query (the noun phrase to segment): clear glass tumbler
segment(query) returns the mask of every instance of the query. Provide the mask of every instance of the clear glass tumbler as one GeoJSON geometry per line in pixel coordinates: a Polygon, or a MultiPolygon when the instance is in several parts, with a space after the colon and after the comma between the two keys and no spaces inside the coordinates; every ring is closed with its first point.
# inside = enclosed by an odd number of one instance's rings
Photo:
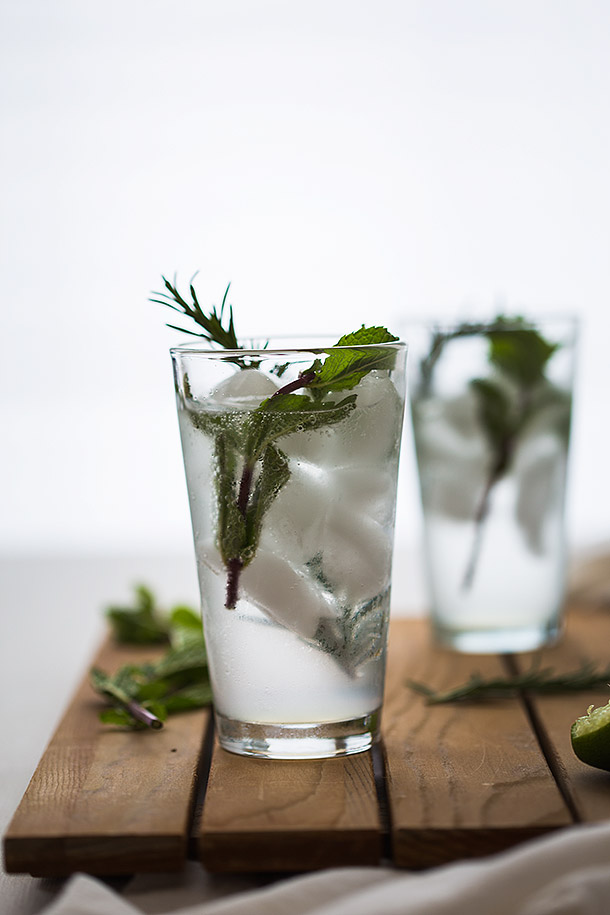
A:
{"type": "Polygon", "coordinates": [[[240,754],[274,758],[310,758],[344,755],[368,749],[377,738],[384,683],[398,461],[404,408],[406,348],[403,343],[333,347],[317,341],[288,347],[274,343],[262,349],[210,351],[189,343],[172,349],[178,410],[219,742],[224,748],[240,754]]]}
{"type": "Polygon", "coordinates": [[[425,552],[434,630],[440,642],[463,652],[515,652],[535,649],[558,636],[565,585],[566,561],[564,513],[576,330],[575,320],[536,320],[498,318],[491,321],[410,327],[407,337],[411,351],[410,400],[424,523],[425,552]]]}

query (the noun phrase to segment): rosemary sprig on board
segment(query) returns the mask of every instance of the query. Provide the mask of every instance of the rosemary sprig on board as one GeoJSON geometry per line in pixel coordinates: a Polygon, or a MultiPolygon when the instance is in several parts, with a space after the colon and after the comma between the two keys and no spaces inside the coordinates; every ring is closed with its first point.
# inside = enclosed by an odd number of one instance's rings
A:
{"type": "Polygon", "coordinates": [[[552,667],[541,668],[535,661],[528,671],[513,676],[484,679],[479,673],[474,672],[466,683],[446,691],[436,691],[421,682],[408,679],[405,684],[426,698],[426,703],[430,705],[448,703],[464,700],[480,700],[496,698],[510,698],[523,691],[539,694],[556,694],[608,688],[610,684],[610,664],[599,670],[593,662],[585,662],[579,669],[558,675],[552,667]]]}

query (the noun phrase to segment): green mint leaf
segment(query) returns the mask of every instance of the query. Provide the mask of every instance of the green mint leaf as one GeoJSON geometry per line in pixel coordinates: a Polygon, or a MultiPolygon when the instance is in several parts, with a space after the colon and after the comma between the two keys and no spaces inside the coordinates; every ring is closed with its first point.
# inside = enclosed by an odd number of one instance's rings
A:
{"type": "Polygon", "coordinates": [[[217,430],[215,437],[215,445],[214,452],[216,468],[215,475],[215,483],[217,499],[217,545],[224,563],[240,556],[246,541],[246,531],[245,518],[238,505],[237,499],[238,491],[237,470],[239,459],[237,445],[232,435],[217,430]]]}
{"type": "Polygon", "coordinates": [[[124,708],[106,708],[99,712],[99,719],[102,723],[116,725],[122,727],[134,728],[139,726],[144,727],[137,722],[124,708]]]}
{"type": "Polygon", "coordinates": [[[321,619],[315,634],[314,639],[322,650],[332,655],[340,666],[349,674],[353,676],[361,664],[373,657],[380,651],[380,645],[384,644],[388,617],[387,608],[389,594],[387,590],[384,594],[376,597],[355,612],[350,607],[346,607],[341,615],[335,619],[321,619]]]}
{"type": "Polygon", "coordinates": [[[100,718],[106,723],[140,729],[145,727],[159,729],[168,714],[209,704],[211,700],[211,689],[207,665],[207,658],[200,619],[190,607],[176,606],[168,624],[173,640],[178,632],[188,633],[188,637],[182,641],[178,640],[158,661],[124,665],[111,675],[97,668],[90,670],[90,683],[106,700],[110,706],[101,713],[100,718]]]}
{"type": "Polygon", "coordinates": [[[367,327],[363,326],[355,331],[342,336],[336,344],[338,346],[348,346],[371,345],[397,342],[399,338],[390,333],[386,328],[381,326],[367,327]]]}
{"type": "Polygon", "coordinates": [[[168,714],[173,714],[179,712],[207,706],[213,701],[213,695],[209,682],[202,681],[190,685],[174,692],[165,699],[165,707],[168,714]]]}
{"type": "Polygon", "coordinates": [[[251,436],[248,450],[254,459],[261,455],[269,443],[295,432],[312,431],[319,428],[336,424],[346,418],[354,410],[356,397],[351,395],[337,403],[329,402],[325,403],[313,401],[308,395],[290,393],[266,399],[257,410],[251,414],[251,436]]]}
{"type": "Polygon", "coordinates": [[[489,362],[510,377],[518,384],[523,387],[530,387],[543,380],[545,368],[549,360],[558,348],[558,344],[552,344],[548,342],[535,330],[526,328],[513,328],[499,331],[490,331],[487,335],[490,342],[489,362]]]}
{"type": "Polygon", "coordinates": [[[182,606],[175,606],[171,612],[170,619],[170,642],[173,648],[182,648],[192,644],[197,644],[202,641],[203,637],[202,619],[200,614],[193,611],[190,607],[182,606]]]}
{"type": "Polygon", "coordinates": [[[246,514],[246,545],[241,556],[244,567],[248,564],[254,557],[259,542],[263,518],[272,503],[290,476],[290,472],[287,458],[283,452],[270,442],[266,447],[261,460],[260,472],[258,476],[246,514]]]}
{"type": "Polygon", "coordinates": [[[143,703],[146,701],[155,700],[161,700],[168,691],[169,687],[169,680],[159,679],[150,682],[142,683],[138,689],[138,700],[143,703]]]}
{"type": "Polygon", "coordinates": [[[187,672],[196,674],[199,670],[207,669],[207,656],[204,642],[202,639],[199,645],[188,645],[179,649],[170,649],[154,667],[156,677],[168,679],[178,674],[182,675],[187,672]]]}
{"type": "Polygon", "coordinates": [[[122,704],[127,704],[133,698],[133,693],[127,692],[124,684],[114,679],[98,668],[92,668],[90,672],[90,682],[95,689],[102,694],[122,704]]]}
{"type": "Polygon", "coordinates": [[[336,346],[354,347],[345,351],[331,350],[316,375],[316,379],[307,386],[314,391],[338,391],[354,388],[363,377],[373,370],[392,370],[395,360],[395,350],[390,346],[385,349],[360,349],[356,347],[395,342],[399,339],[389,333],[385,327],[363,327],[359,330],[341,337],[336,346]]]}
{"type": "Polygon", "coordinates": [[[136,588],[136,594],[135,607],[109,607],[106,612],[114,637],[118,642],[135,644],[156,643],[167,641],[168,637],[167,625],[157,610],[153,593],[146,586],[141,585],[136,588]]]}
{"type": "Polygon", "coordinates": [[[489,379],[475,378],[470,381],[470,386],[477,398],[478,406],[479,420],[492,449],[496,450],[502,447],[515,430],[515,422],[512,402],[506,390],[498,383],[489,379]]]}

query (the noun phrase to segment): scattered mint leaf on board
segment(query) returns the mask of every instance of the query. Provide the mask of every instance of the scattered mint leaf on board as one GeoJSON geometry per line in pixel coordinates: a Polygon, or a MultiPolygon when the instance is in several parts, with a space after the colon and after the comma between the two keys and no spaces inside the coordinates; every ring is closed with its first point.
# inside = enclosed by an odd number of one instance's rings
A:
{"type": "Polygon", "coordinates": [[[160,615],[155,605],[155,598],[151,591],[144,585],[140,585],[135,588],[135,601],[133,607],[124,607],[112,606],[107,609],[106,613],[112,628],[115,639],[120,642],[138,644],[168,642],[168,631],[167,622],[160,615]]]}
{"type": "Polygon", "coordinates": [[[144,586],[136,588],[136,604],[134,608],[121,608],[119,614],[107,612],[116,641],[143,644],[154,644],[160,642],[159,633],[171,644],[158,661],[139,664],[126,664],[112,675],[94,667],[90,673],[90,682],[97,692],[105,698],[109,706],[100,712],[100,720],[105,723],[138,729],[147,728],[160,729],[169,714],[211,704],[212,696],[201,617],[190,607],[178,604],[167,614],[162,613],[152,592],[144,586]],[[146,604],[146,619],[152,614],[157,627],[141,629],[142,603],[146,604]],[[135,630],[137,638],[132,639],[135,630]]]}

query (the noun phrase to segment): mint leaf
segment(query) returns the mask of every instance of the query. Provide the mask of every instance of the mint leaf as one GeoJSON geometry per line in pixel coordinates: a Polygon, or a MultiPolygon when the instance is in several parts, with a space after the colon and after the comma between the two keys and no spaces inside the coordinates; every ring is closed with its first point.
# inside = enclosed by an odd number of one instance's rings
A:
{"type": "Polygon", "coordinates": [[[106,723],[135,728],[149,727],[159,729],[168,714],[209,704],[212,698],[204,639],[200,621],[190,608],[178,605],[172,613],[170,627],[172,639],[176,641],[177,647],[172,647],[155,663],[127,664],[111,675],[97,668],[90,670],[90,683],[105,698],[111,707],[100,712],[100,719],[106,723]],[[189,632],[188,638],[181,641],[180,633],[189,632]]]}
{"type": "Polygon", "coordinates": [[[116,709],[130,717],[133,727],[148,727],[159,730],[163,725],[161,716],[157,715],[153,704],[145,700],[141,702],[132,697],[136,690],[135,685],[127,691],[125,681],[124,672],[120,672],[117,678],[113,679],[97,668],[93,668],[90,673],[90,680],[95,689],[109,700],[116,709]]]}
{"type": "Polygon", "coordinates": [[[173,648],[183,648],[194,643],[197,644],[203,640],[203,634],[202,619],[200,613],[196,613],[189,607],[179,605],[172,609],[170,620],[170,641],[173,648]]]}
{"type": "Polygon", "coordinates": [[[470,387],[477,396],[480,425],[485,429],[486,436],[492,449],[497,450],[503,447],[505,442],[515,431],[514,427],[515,423],[512,403],[505,389],[496,382],[489,379],[475,378],[470,381],[470,387]]]}
{"type": "Polygon", "coordinates": [[[232,559],[239,556],[245,543],[246,533],[244,516],[237,503],[237,469],[239,456],[236,443],[223,431],[217,431],[215,438],[215,478],[217,501],[217,545],[225,565],[232,559]]]}
{"type": "Polygon", "coordinates": [[[356,396],[349,396],[338,403],[315,402],[308,395],[290,394],[274,396],[264,401],[256,411],[251,414],[251,437],[249,445],[249,452],[255,460],[270,443],[294,432],[312,431],[321,427],[333,425],[343,420],[351,413],[355,406],[356,396]]]}
{"type": "Polygon", "coordinates": [[[168,640],[168,629],[166,621],[161,618],[156,609],[154,596],[150,590],[141,584],[135,588],[136,594],[135,607],[122,607],[112,606],[107,609],[106,614],[112,628],[114,636],[118,642],[138,644],[164,642],[168,640]]]}
{"type": "Polygon", "coordinates": [[[246,545],[241,556],[243,566],[247,565],[254,557],[259,542],[263,518],[268,509],[290,477],[290,472],[286,455],[270,442],[266,448],[262,457],[260,472],[246,514],[246,545]]]}
{"type": "MultiPolygon", "coordinates": [[[[307,386],[314,391],[339,391],[354,388],[363,377],[373,370],[392,370],[395,360],[395,352],[393,348],[382,349],[376,348],[371,350],[365,349],[331,350],[316,375],[316,379],[307,386]]],[[[355,347],[396,342],[398,338],[389,333],[385,327],[364,328],[341,337],[336,346],[355,347]]]]}
{"type": "Polygon", "coordinates": [[[103,723],[116,725],[122,727],[126,727],[133,728],[137,727],[139,723],[123,708],[108,708],[103,710],[99,714],[99,720],[103,723]]]}
{"type": "Polygon", "coordinates": [[[212,690],[209,682],[201,682],[192,684],[174,692],[166,698],[164,703],[167,714],[173,714],[179,712],[202,707],[211,704],[213,697],[212,690]]]}
{"type": "Polygon", "coordinates": [[[552,344],[548,342],[534,329],[520,328],[497,331],[490,331],[487,335],[490,342],[489,362],[510,377],[518,384],[524,387],[529,387],[543,380],[546,364],[558,348],[558,344],[552,344]]]}

